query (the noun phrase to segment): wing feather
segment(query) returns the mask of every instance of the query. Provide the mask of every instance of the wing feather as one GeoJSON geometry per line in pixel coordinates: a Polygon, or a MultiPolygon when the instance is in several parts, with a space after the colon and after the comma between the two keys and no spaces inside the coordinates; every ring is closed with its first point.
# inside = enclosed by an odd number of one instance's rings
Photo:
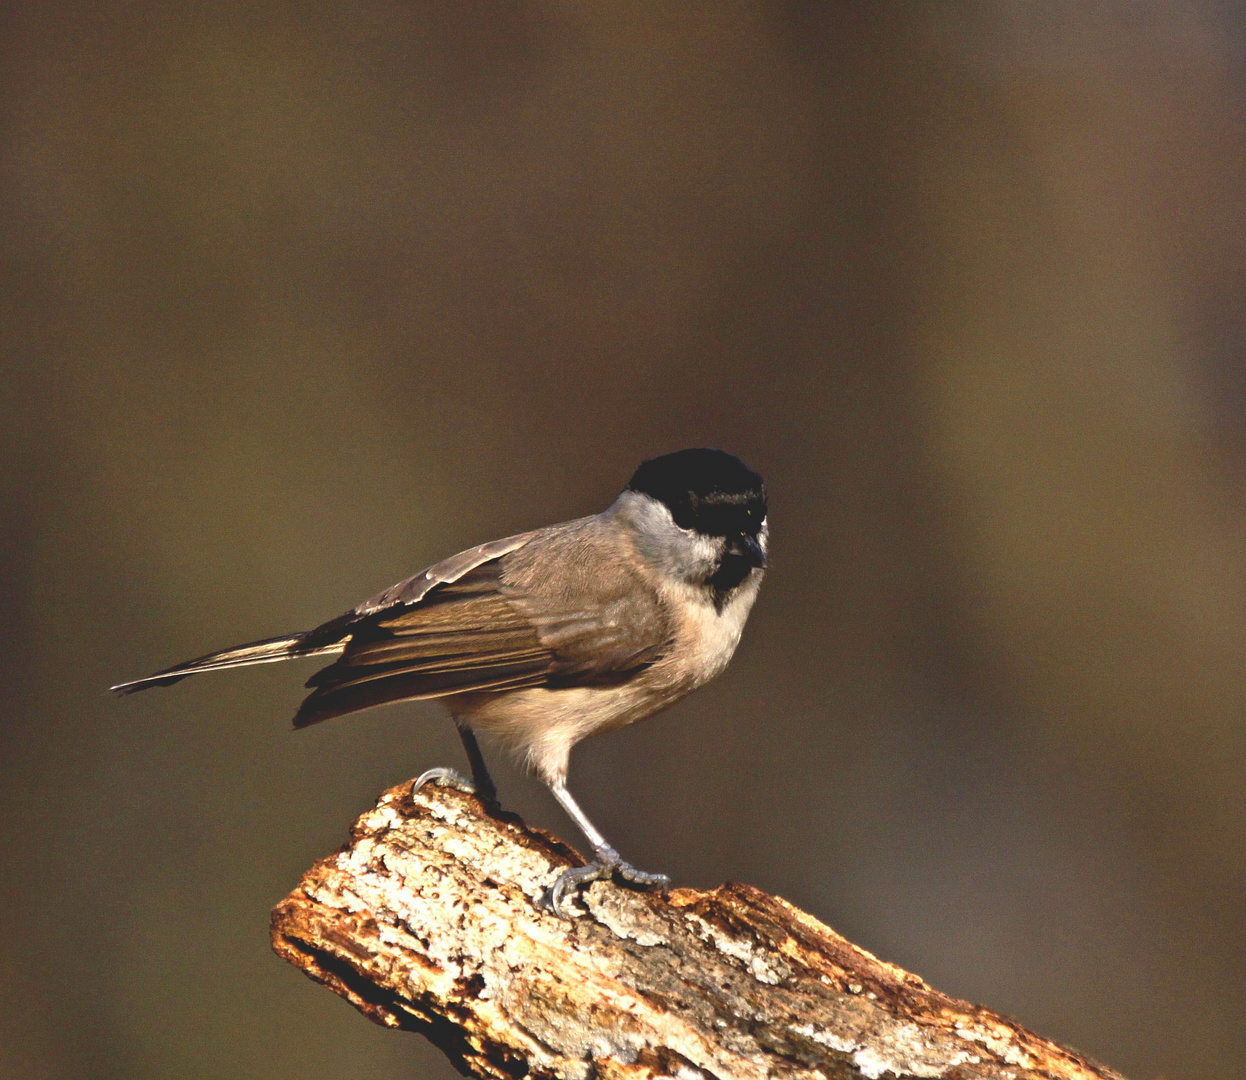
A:
{"type": "Polygon", "coordinates": [[[337,633],[347,635],[339,660],[313,675],[307,685],[313,689],[294,720],[298,727],[382,703],[539,686],[558,687],[607,684],[622,681],[663,654],[670,635],[659,601],[650,587],[593,533],[597,519],[590,518],[465,551],[364,602],[338,621],[337,633]],[[559,565],[564,572],[551,578],[549,564],[559,565]]]}

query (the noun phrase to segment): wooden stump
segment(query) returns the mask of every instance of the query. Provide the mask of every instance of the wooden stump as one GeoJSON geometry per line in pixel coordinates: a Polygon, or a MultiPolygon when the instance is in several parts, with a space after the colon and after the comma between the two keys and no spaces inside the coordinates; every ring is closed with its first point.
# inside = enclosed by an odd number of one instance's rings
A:
{"type": "Polygon", "coordinates": [[[1031,1033],[1005,1017],[939,993],[912,974],[879,960],[781,899],[740,884],[654,896],[598,881],[580,895],[581,918],[567,922],[543,911],[537,901],[562,869],[582,862],[572,849],[510,814],[491,818],[473,797],[447,787],[428,786],[412,798],[407,784],[390,790],[355,823],[348,846],[316,864],[273,913],[272,938],[277,953],[349,1001],[375,1022],[428,1035],[462,1071],[498,1080],[529,1076],[585,1080],[792,1078],[919,1077],[952,1080],[1122,1080],[1117,1073],[1031,1033]]]}

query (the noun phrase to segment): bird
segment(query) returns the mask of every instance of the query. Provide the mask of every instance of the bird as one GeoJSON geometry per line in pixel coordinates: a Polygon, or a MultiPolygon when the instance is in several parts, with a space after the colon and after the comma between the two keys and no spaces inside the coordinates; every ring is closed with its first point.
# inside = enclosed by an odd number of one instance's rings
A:
{"type": "Polygon", "coordinates": [[[476,737],[481,734],[499,744],[547,787],[592,847],[593,858],[584,865],[563,871],[542,897],[544,907],[563,918],[574,918],[569,899],[591,881],[612,878],[637,889],[667,890],[671,879],[627,864],[589,819],[566,787],[571,750],[581,739],[636,723],[663,710],[724,671],[736,649],[768,564],[768,497],[762,478],[735,456],[717,449],[691,448],[644,460],[611,505],[599,513],[478,545],[436,563],[311,630],[270,638],[207,654],[109,689],[119,694],[170,685],[196,673],[304,658],[337,657],[310,677],[308,694],[293,719],[296,729],[386,703],[437,698],[446,705],[464,745],[472,776],[470,781],[445,766],[428,769],[413,783],[412,792],[433,781],[472,790],[488,808],[498,808],[497,792],[476,737]]]}

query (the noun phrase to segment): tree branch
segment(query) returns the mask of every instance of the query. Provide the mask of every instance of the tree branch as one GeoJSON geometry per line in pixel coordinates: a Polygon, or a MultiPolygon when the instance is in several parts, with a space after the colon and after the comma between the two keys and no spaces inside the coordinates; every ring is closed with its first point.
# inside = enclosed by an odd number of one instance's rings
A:
{"type": "Polygon", "coordinates": [[[356,822],[347,848],[315,865],[273,913],[272,938],[277,953],[349,1001],[376,1023],[424,1033],[463,1071],[498,1080],[532,1077],[610,1080],[791,1077],[824,1080],[882,1076],[983,1080],[1123,1080],[1117,1073],[1031,1033],[1005,1017],[941,994],[916,977],[863,951],[787,902],[745,885],[729,884],[707,893],[683,888],[661,898],[599,881],[580,895],[587,914],[570,923],[541,911],[536,902],[563,867],[581,862],[570,848],[512,815],[489,817],[474,798],[451,788],[428,786],[413,798],[407,784],[390,790],[356,822]]]}

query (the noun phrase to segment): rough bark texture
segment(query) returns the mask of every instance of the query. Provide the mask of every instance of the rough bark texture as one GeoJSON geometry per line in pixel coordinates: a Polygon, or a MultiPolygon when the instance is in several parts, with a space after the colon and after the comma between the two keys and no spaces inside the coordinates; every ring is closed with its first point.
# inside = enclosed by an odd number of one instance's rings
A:
{"type": "Polygon", "coordinates": [[[807,914],[752,887],[730,884],[709,892],[681,889],[659,898],[600,881],[581,894],[583,917],[567,922],[541,911],[536,901],[561,870],[580,861],[572,849],[512,816],[489,817],[474,798],[451,788],[429,786],[412,798],[406,785],[391,790],[355,824],[348,847],[315,865],[272,914],[275,951],[378,1023],[425,1033],[464,1071],[499,1080],[526,1077],[646,1080],[657,1077],[788,1078],[907,1077],[998,1080],[1120,1078],[1117,1074],[984,1008],[946,997],[922,980],[859,949],[807,914]]]}

